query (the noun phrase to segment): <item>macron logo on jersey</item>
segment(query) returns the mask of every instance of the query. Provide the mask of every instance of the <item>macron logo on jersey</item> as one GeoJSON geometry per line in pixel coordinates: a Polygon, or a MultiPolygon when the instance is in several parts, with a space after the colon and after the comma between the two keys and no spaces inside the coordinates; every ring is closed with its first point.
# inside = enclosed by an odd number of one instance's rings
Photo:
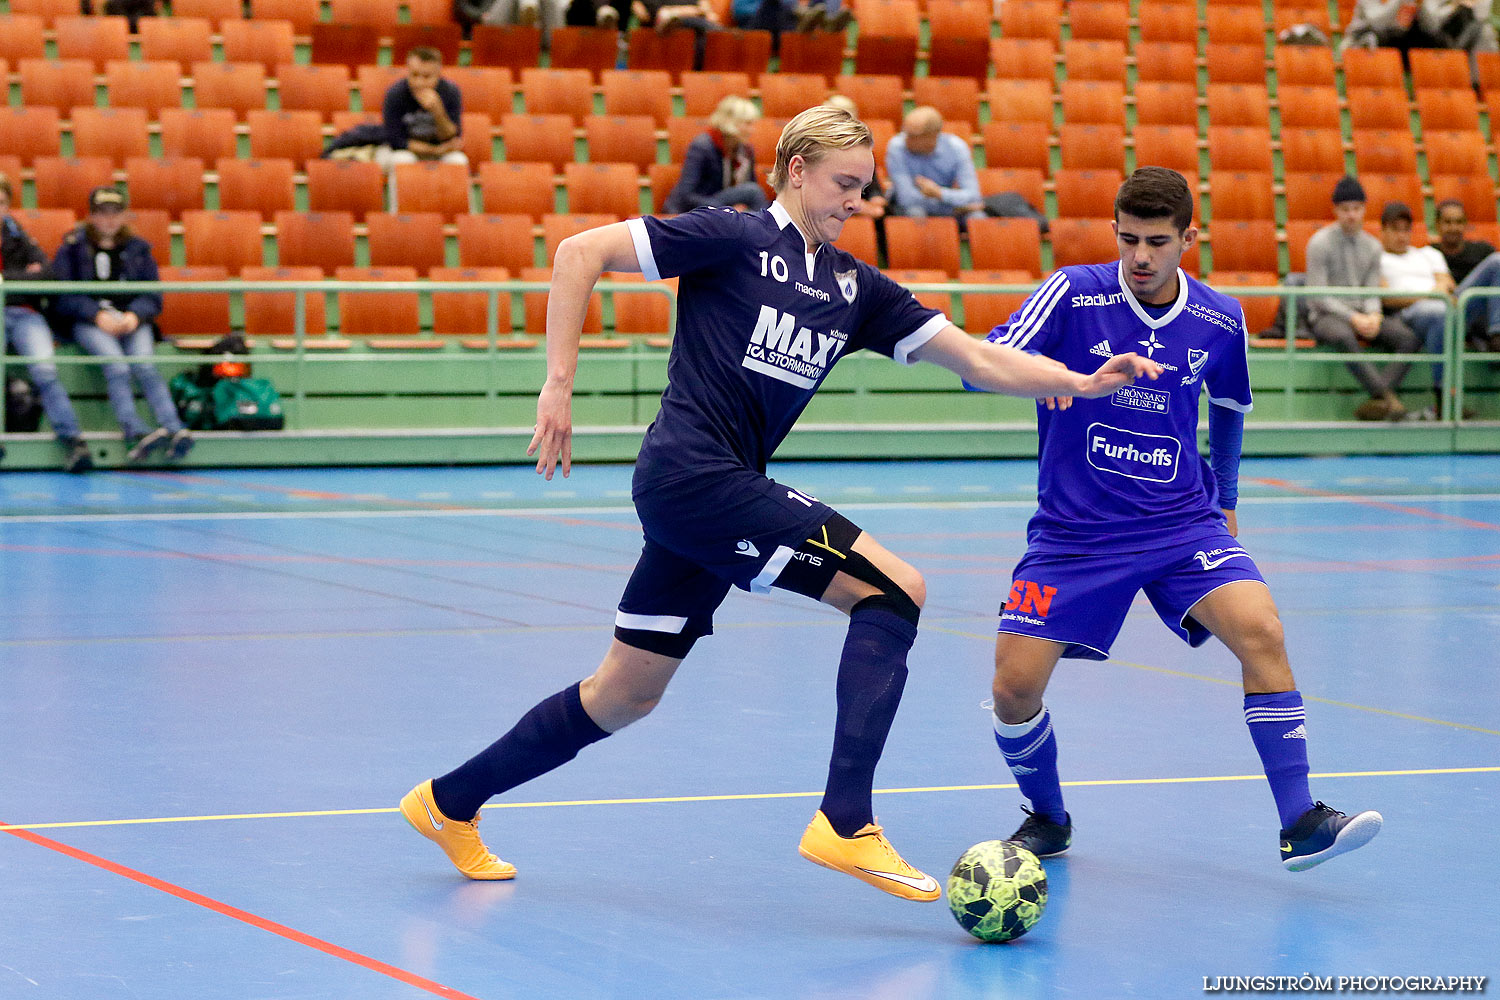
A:
{"type": "Polygon", "coordinates": [[[804,389],[813,389],[846,344],[848,338],[838,331],[818,334],[804,326],[799,326],[796,317],[789,313],[782,313],[769,305],[762,305],[742,363],[743,367],[804,389]]]}
{"type": "Polygon", "coordinates": [[[1133,479],[1161,483],[1171,482],[1176,477],[1182,445],[1176,437],[1142,433],[1101,423],[1090,424],[1085,436],[1087,461],[1095,469],[1133,479]]]}

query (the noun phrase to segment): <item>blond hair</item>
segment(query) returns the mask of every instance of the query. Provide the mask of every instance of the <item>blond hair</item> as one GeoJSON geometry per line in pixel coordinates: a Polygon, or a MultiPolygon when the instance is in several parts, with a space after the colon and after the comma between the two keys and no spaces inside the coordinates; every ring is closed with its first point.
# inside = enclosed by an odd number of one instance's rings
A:
{"type": "Polygon", "coordinates": [[[749,126],[760,118],[760,112],[754,103],[747,98],[736,95],[728,95],[721,100],[709,118],[708,125],[726,136],[736,139],[743,139],[749,126]]]}
{"type": "Polygon", "coordinates": [[[825,105],[807,109],[792,118],[784,128],[777,144],[775,163],[769,178],[770,186],[778,192],[785,188],[789,179],[790,160],[800,155],[808,165],[817,163],[831,150],[874,145],[873,136],[868,126],[843,109],[825,105]]]}
{"type": "Polygon", "coordinates": [[[7,201],[14,202],[14,196],[10,179],[4,172],[0,172],[0,193],[3,193],[7,201]]]}

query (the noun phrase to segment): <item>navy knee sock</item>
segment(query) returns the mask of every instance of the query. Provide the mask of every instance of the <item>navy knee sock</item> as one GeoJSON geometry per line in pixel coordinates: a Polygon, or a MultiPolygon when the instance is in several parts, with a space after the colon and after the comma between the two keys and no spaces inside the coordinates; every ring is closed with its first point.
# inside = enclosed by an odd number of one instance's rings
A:
{"type": "Polygon", "coordinates": [[[464,821],[472,819],[488,799],[572,760],[582,748],[609,735],[588,716],[581,703],[579,684],[575,684],[539,702],[501,738],[454,770],[433,780],[433,800],[445,816],[464,821]]]}
{"type": "Polygon", "coordinates": [[[1291,691],[1266,694],[1247,694],[1244,699],[1244,716],[1253,741],[1260,756],[1275,799],[1283,829],[1291,829],[1302,814],[1314,806],[1310,792],[1304,707],[1300,691],[1291,691]]]}
{"type": "Polygon", "coordinates": [[[853,611],[841,657],[836,686],[837,720],[827,784],[820,808],[838,835],[848,837],[873,820],[872,793],[874,772],[898,707],[907,675],[906,658],[918,632],[915,625],[885,608],[857,608],[853,611]]]}

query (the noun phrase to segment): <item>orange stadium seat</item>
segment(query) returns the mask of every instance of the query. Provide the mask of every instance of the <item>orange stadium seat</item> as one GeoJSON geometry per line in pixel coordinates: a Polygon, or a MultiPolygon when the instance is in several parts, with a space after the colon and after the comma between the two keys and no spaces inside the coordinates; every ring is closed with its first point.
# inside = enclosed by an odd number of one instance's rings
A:
{"type": "Polygon", "coordinates": [[[1139,83],[1135,89],[1137,125],[1167,125],[1192,127],[1196,131],[1197,125],[1196,88],[1188,83],[1139,83]]]}
{"type": "Polygon", "coordinates": [[[58,17],[76,15],[80,8],[78,3],[68,0],[11,0],[9,7],[12,14],[24,14],[42,17],[49,28],[58,17]]]}
{"type": "MultiPolygon", "coordinates": [[[[640,291],[616,291],[612,293],[615,333],[622,335],[648,335],[662,336],[669,333],[670,317],[669,304],[666,297],[655,291],[648,291],[644,289],[640,291]]],[[[614,273],[606,275],[606,280],[646,284],[643,275],[631,273],[614,273]]],[[[667,280],[665,284],[676,290],[678,284],[676,278],[667,280]]],[[[658,287],[658,283],[648,283],[658,287]]]]}
{"type": "Polygon", "coordinates": [[[627,70],[667,72],[674,86],[683,72],[693,66],[696,41],[693,33],[685,31],[671,31],[663,33],[654,29],[638,26],[628,31],[627,56],[627,70]]]}
{"type": "Polygon", "coordinates": [[[601,75],[605,114],[615,116],[649,116],[658,128],[663,127],[672,114],[672,107],[670,75],[664,70],[607,70],[601,75]]]}
{"type": "MultiPolygon", "coordinates": [[[[23,106],[31,108],[44,107],[53,108],[65,116],[75,107],[94,107],[95,101],[92,65],[84,60],[61,60],[27,59],[19,63],[21,102],[23,106]]],[[[11,136],[8,132],[5,140],[10,141],[11,136]]]]}
{"type": "Polygon", "coordinates": [[[245,267],[262,265],[263,261],[261,219],[258,213],[246,211],[210,211],[201,209],[184,212],[182,218],[186,264],[190,266],[217,266],[225,268],[229,274],[237,274],[245,267]]]}
{"type": "MultiPolygon", "coordinates": [[[[956,275],[950,275],[939,269],[902,269],[892,268],[885,272],[886,276],[902,286],[907,286],[920,283],[945,283],[953,281],[956,275]]],[[[950,294],[943,292],[923,291],[912,293],[913,297],[925,307],[938,310],[946,314],[950,314],[955,312],[950,294]]]]}
{"type": "Polygon", "coordinates": [[[445,65],[441,74],[460,88],[465,112],[482,112],[496,119],[513,110],[514,79],[509,69],[494,67],[460,66],[449,67],[445,65]]]}
{"type": "Polygon", "coordinates": [[[1357,129],[1352,132],[1352,142],[1356,169],[1359,174],[1373,173],[1377,174],[1396,173],[1407,171],[1415,174],[1417,169],[1417,155],[1415,142],[1411,133],[1405,130],[1365,130],[1357,129]]]}
{"type": "Polygon", "coordinates": [[[405,79],[406,73],[404,64],[390,66],[360,66],[355,71],[356,90],[359,94],[362,108],[367,112],[378,111],[382,108],[385,95],[392,85],[405,79]]]}
{"type": "Polygon", "coordinates": [[[1125,45],[1129,42],[1129,3],[1117,0],[1073,0],[1066,6],[1072,39],[1112,41],[1125,45]]]}
{"type": "Polygon", "coordinates": [[[1278,87],[1278,104],[1283,128],[1325,128],[1337,130],[1341,128],[1341,121],[1338,92],[1333,86],[1278,87]]]}
{"type": "Polygon", "coordinates": [[[462,30],[456,23],[442,24],[399,24],[390,29],[392,65],[404,65],[411,50],[420,47],[430,48],[439,52],[445,66],[456,65],[462,45],[462,30]]]}
{"type": "Polygon", "coordinates": [[[612,215],[627,218],[640,215],[640,172],[634,164],[592,162],[567,164],[564,168],[565,187],[569,214],[612,215]]]}
{"type": "MultiPolygon", "coordinates": [[[[244,327],[247,336],[291,336],[296,332],[296,292],[245,291],[243,295],[244,327]]],[[[322,281],[326,275],[321,268],[285,266],[280,267],[252,266],[241,269],[240,276],[243,280],[261,282],[278,281],[291,282],[322,281]]],[[[304,333],[319,338],[327,333],[325,295],[320,292],[301,293],[304,304],[304,333]]]]}
{"type": "Polygon", "coordinates": [[[1363,90],[1350,90],[1348,103],[1351,128],[1355,130],[1368,129],[1402,130],[1410,131],[1410,115],[1404,87],[1371,87],[1363,90]]]}
{"type": "Polygon", "coordinates": [[[435,213],[447,221],[470,212],[470,185],[468,170],[461,164],[428,161],[396,165],[392,170],[394,182],[393,209],[403,213],[435,213]]]}
{"type": "Polygon", "coordinates": [[[1492,223],[1496,221],[1496,203],[1495,188],[1487,172],[1480,174],[1433,174],[1431,178],[1434,203],[1450,199],[1457,200],[1465,207],[1468,218],[1473,222],[1492,223]]]}
{"type": "Polygon", "coordinates": [[[503,117],[501,127],[506,160],[549,163],[555,172],[560,172],[563,164],[574,161],[573,119],[563,114],[512,114],[503,117]]]}
{"type": "Polygon", "coordinates": [[[1189,44],[1197,48],[1198,30],[1196,4],[1145,3],[1140,6],[1138,21],[1141,42],[1169,42],[1189,44]]]}
{"type": "Polygon", "coordinates": [[[991,79],[986,86],[986,95],[992,121],[1026,121],[1039,122],[1051,129],[1054,117],[1054,103],[1051,83],[1037,80],[1017,80],[991,79]]]}
{"type": "Polygon", "coordinates": [[[640,174],[656,161],[656,143],[653,120],[649,116],[635,115],[604,115],[585,118],[584,129],[591,163],[631,163],[640,174]]]}
{"type": "Polygon", "coordinates": [[[1182,172],[1198,173],[1199,164],[1196,128],[1184,125],[1138,125],[1133,132],[1136,167],[1151,165],[1165,167],[1182,172]]]}
{"type": "MultiPolygon", "coordinates": [[[[928,105],[936,108],[947,123],[965,123],[971,131],[978,127],[980,90],[978,81],[971,77],[928,76],[913,78],[912,91],[915,104],[919,106],[928,105]]],[[[957,131],[949,127],[947,131],[957,131]]]]}
{"type": "MultiPolygon", "coordinates": [[[[969,292],[961,296],[964,329],[972,335],[981,336],[1004,323],[1020,308],[1028,293],[969,292]]],[[[1033,284],[1037,276],[1024,269],[961,270],[958,281],[967,284],[1033,284]]]]}
{"type": "Polygon", "coordinates": [[[1044,39],[1003,37],[991,40],[989,48],[989,60],[995,67],[1004,67],[1003,78],[1013,80],[1044,80],[1050,88],[1055,77],[1057,51],[1054,42],[1044,39]]]}
{"type": "Polygon", "coordinates": [[[311,110],[275,111],[258,109],[247,114],[250,156],[261,159],[289,159],[300,167],[306,161],[319,158],[324,141],[321,131],[321,113],[311,110]]]}
{"type": "Polygon", "coordinates": [[[274,218],[280,266],[312,266],[329,273],[338,267],[353,265],[355,253],[355,240],[352,214],[345,211],[329,212],[277,212],[274,218]]]}
{"type": "Polygon", "coordinates": [[[1415,209],[1423,204],[1420,181],[1415,173],[1401,173],[1399,174],[1372,174],[1362,175],[1360,179],[1367,195],[1367,203],[1370,209],[1367,220],[1373,219],[1377,222],[1380,208],[1389,201],[1400,201],[1415,209]]]}
{"type": "Polygon", "coordinates": [[[108,156],[120,167],[131,156],[149,157],[148,116],[143,108],[107,108],[79,107],[72,110],[72,129],[75,154],[79,156],[108,156]]]}
{"type": "Polygon", "coordinates": [[[46,59],[44,21],[39,15],[13,13],[0,17],[0,59],[14,66],[27,59],[46,59]]]}
{"type": "Polygon", "coordinates": [[[54,256],[64,238],[77,224],[78,217],[71,208],[36,208],[32,209],[12,209],[10,215],[50,257],[54,256]]]}
{"type": "Polygon", "coordinates": [[[161,17],[142,18],[139,24],[139,41],[142,58],[148,61],[168,61],[176,64],[182,76],[189,73],[194,62],[213,60],[213,48],[211,42],[212,27],[208,19],[175,15],[169,18],[161,17]]]}
{"type": "Polygon", "coordinates": [[[1122,172],[1117,170],[1075,170],[1061,169],[1054,176],[1058,216],[1073,218],[1112,218],[1115,195],[1124,178],[1122,172]]]}
{"type": "Polygon", "coordinates": [[[752,150],[756,163],[760,165],[758,169],[759,179],[764,180],[765,167],[773,162],[776,145],[788,119],[784,118],[761,118],[754,122],[746,139],[752,150]]]}
{"type": "Polygon", "coordinates": [[[664,210],[665,201],[680,180],[682,168],[680,163],[668,163],[664,164],[652,164],[648,169],[648,174],[651,192],[652,214],[661,214],[664,210]]]}
{"type": "Polygon", "coordinates": [[[264,68],[258,63],[237,63],[201,62],[193,66],[194,94],[196,103],[199,108],[226,108],[235,112],[242,121],[249,111],[266,108],[266,80],[264,68]]]}
{"type": "Polygon", "coordinates": [[[367,25],[344,23],[317,23],[310,28],[310,51],[312,64],[343,65],[351,70],[364,65],[377,64],[380,45],[380,29],[367,25]]]}
{"type": "Polygon", "coordinates": [[[461,132],[460,136],[461,150],[467,157],[471,166],[490,161],[494,158],[494,145],[495,129],[490,115],[480,112],[466,111],[461,114],[460,125],[461,132]]]}
{"type": "Polygon", "coordinates": [[[982,271],[1000,270],[1025,272],[1029,277],[1041,277],[1041,239],[1038,225],[1035,220],[1020,218],[982,218],[969,222],[969,235],[971,258],[975,268],[982,271]]]}
{"type": "Polygon", "coordinates": [[[1236,84],[1220,84],[1208,84],[1207,93],[1207,105],[1210,124],[1221,126],[1238,126],[1270,128],[1270,113],[1267,89],[1264,85],[1236,84]]]}
{"type": "Polygon", "coordinates": [[[1195,60],[1196,50],[1194,45],[1183,42],[1140,42],[1135,50],[1137,77],[1140,82],[1169,82],[1190,84],[1196,87],[1197,71],[1195,60]]]}
{"type": "Polygon", "coordinates": [[[821,99],[827,88],[826,82],[821,75],[805,73],[779,73],[763,77],[760,84],[760,96],[762,112],[767,117],[791,118],[821,99]]]}
{"type": "MultiPolygon", "coordinates": [[[[487,337],[489,329],[489,311],[490,293],[483,291],[434,291],[431,295],[433,335],[448,336],[487,337]]],[[[467,267],[461,268],[437,267],[429,270],[427,278],[434,283],[479,281],[496,282],[509,280],[510,271],[503,267],[467,267]]],[[[511,333],[511,301],[509,293],[499,292],[496,301],[496,331],[499,336],[506,337],[511,333]]]]}
{"type": "Polygon", "coordinates": [[[1030,38],[1050,41],[1054,49],[1059,45],[1062,16],[1062,5],[1059,0],[1007,0],[1000,8],[999,20],[1001,38],[1030,38]]]}
{"type": "Polygon", "coordinates": [[[1266,23],[1259,7],[1219,5],[1215,4],[1208,6],[1205,23],[1209,44],[1265,45],[1266,23]]]}
{"type": "MultiPolygon", "coordinates": [[[[1238,300],[1242,308],[1247,330],[1253,336],[1262,332],[1269,332],[1279,308],[1279,298],[1275,296],[1241,296],[1238,300]]],[[[1215,283],[1223,287],[1246,286],[1274,286],[1280,282],[1275,269],[1267,271],[1244,271],[1234,272],[1221,269],[1216,265],[1214,275],[1215,283]]],[[[1279,337],[1280,332],[1273,333],[1279,337]]]]}
{"type": "Polygon", "coordinates": [[[988,72],[991,16],[991,6],[983,0],[929,0],[927,7],[930,40],[929,47],[929,74],[935,69],[945,76],[960,76],[973,78],[982,86],[988,72]]]}
{"type": "Polygon", "coordinates": [[[459,259],[462,267],[503,267],[515,272],[535,265],[535,250],[532,232],[533,220],[529,215],[465,215],[457,220],[459,259]]]}
{"type": "Polygon", "coordinates": [[[1278,270],[1276,228],[1275,222],[1269,219],[1241,220],[1222,219],[1214,222],[1210,230],[1214,271],[1274,271],[1278,270]]]}
{"type": "Polygon", "coordinates": [[[30,163],[39,156],[58,156],[60,148],[60,114],[57,108],[28,106],[13,108],[0,105],[0,134],[6,135],[5,150],[7,155],[14,156],[24,164],[30,163]]]}
{"type": "MultiPolygon", "coordinates": [[[[780,61],[780,72],[817,73],[830,82],[842,72],[843,60],[844,36],[838,33],[824,32],[808,33],[784,33],[781,40],[780,61]]],[[[706,58],[704,68],[746,69],[741,66],[711,67],[706,58]]],[[[888,68],[870,68],[856,72],[889,72],[888,68]]],[[[715,36],[723,33],[710,33],[710,44],[715,36]]],[[[749,70],[753,76],[758,76],[758,71],[749,70]]]]}
{"type": "Polygon", "coordinates": [[[951,217],[916,218],[890,215],[885,221],[888,259],[892,269],[921,268],[937,269],[955,278],[960,268],[958,221],[951,217]]]}
{"type": "Polygon", "coordinates": [[[667,126],[668,162],[681,163],[691,142],[707,129],[707,118],[697,119],[686,117],[676,117],[669,120],[667,126]]]}
{"type": "Polygon", "coordinates": [[[369,212],[381,211],[384,207],[385,179],[380,167],[371,162],[319,159],[306,162],[308,206],[314,212],[348,211],[361,222],[369,212]]]}
{"type": "Polygon", "coordinates": [[[523,214],[538,223],[543,215],[555,213],[556,205],[552,167],[545,163],[511,161],[481,164],[478,172],[483,212],[500,215],[523,214]]]}
{"type": "MultiPolygon", "coordinates": [[[[384,291],[378,292],[342,291],[337,294],[340,333],[344,336],[417,336],[420,332],[419,294],[414,291],[384,291]]],[[[392,265],[383,267],[340,267],[335,270],[335,280],[346,282],[408,282],[417,280],[416,270],[412,267],[392,265]]]]}
{"type": "Polygon", "coordinates": [[[295,210],[294,181],[295,164],[289,159],[254,159],[244,160],[230,157],[216,160],[217,184],[219,207],[224,210],[248,210],[258,212],[264,221],[269,222],[276,212],[295,210]]]}
{"type": "MultiPolygon", "coordinates": [[[[93,187],[112,185],[114,165],[108,157],[96,156],[65,158],[48,156],[37,158],[34,162],[35,175],[34,184],[37,208],[64,208],[85,214],[88,193],[93,187]]],[[[18,178],[12,178],[12,185],[18,187],[18,178]]]]}
{"type": "Polygon", "coordinates": [[[145,209],[127,211],[125,217],[127,223],[137,235],[150,245],[152,256],[159,266],[167,266],[173,263],[171,254],[172,242],[170,217],[165,211],[145,209]]]}
{"type": "Polygon", "coordinates": [[[1066,169],[1098,169],[1123,171],[1125,167],[1125,129],[1121,126],[1066,123],[1059,128],[1059,139],[1062,167],[1066,169]]]}
{"type": "Polygon", "coordinates": [[[1059,88],[1064,122],[1116,125],[1123,127],[1126,123],[1125,119],[1124,84],[1086,80],[1065,80],[1059,88]]]}
{"type": "Polygon", "coordinates": [[[515,72],[538,65],[541,48],[541,31],[539,27],[512,25],[481,25],[474,26],[471,38],[471,65],[483,67],[505,67],[515,72]]]}
{"type": "Polygon", "coordinates": [[[1243,127],[1211,125],[1208,131],[1209,162],[1211,171],[1225,170],[1230,171],[1271,172],[1273,165],[1270,130],[1267,126],[1243,127]]]}
{"type": "Polygon", "coordinates": [[[123,17],[68,16],[55,18],[54,23],[55,42],[58,59],[82,59],[91,62],[95,72],[103,72],[110,60],[126,60],[130,58],[130,46],[127,22],[123,17]]]}
{"type": "Polygon", "coordinates": [[[325,120],[336,112],[348,110],[350,106],[349,91],[350,74],[347,67],[288,64],[281,64],[276,70],[280,108],[284,110],[302,110],[315,111],[325,120]]]}
{"type": "Polygon", "coordinates": [[[314,24],[319,22],[320,0],[254,0],[253,13],[255,19],[279,20],[289,22],[297,35],[309,35],[314,24]]]}
{"type": "Polygon", "coordinates": [[[618,216],[611,214],[554,214],[545,216],[542,223],[545,254],[548,267],[552,264],[559,244],[568,237],[587,230],[620,221],[618,216]]]}
{"type": "Polygon", "coordinates": [[[1278,39],[1284,31],[1297,25],[1310,25],[1319,29],[1326,37],[1333,38],[1333,27],[1326,4],[1320,5],[1309,4],[1301,6],[1277,4],[1274,6],[1272,26],[1278,39]]]}
{"type": "Polygon", "coordinates": [[[1316,220],[1331,221],[1333,217],[1332,192],[1339,178],[1344,176],[1343,170],[1335,172],[1285,173],[1285,200],[1288,220],[1316,220]]]}
{"type": "Polygon", "coordinates": [[[1099,80],[1124,84],[1126,80],[1126,48],[1123,42],[1111,40],[1073,38],[1063,44],[1064,66],[1067,78],[1071,80],[1099,80]]]}
{"type": "Polygon", "coordinates": [[[1071,265],[1090,264],[1113,259],[1118,255],[1118,248],[1108,218],[1056,218],[1050,226],[1050,239],[1053,249],[1053,267],[1058,268],[1071,265]]]}
{"type": "Polygon", "coordinates": [[[1367,49],[1354,47],[1343,53],[1343,65],[1346,90],[1351,91],[1356,88],[1404,88],[1404,82],[1400,53],[1394,48],[1367,49]]]}
{"type": "Polygon", "coordinates": [[[333,23],[362,25],[375,28],[387,36],[400,23],[398,0],[328,0],[333,23]]]}
{"type": "Polygon", "coordinates": [[[381,267],[408,265],[425,275],[430,268],[445,266],[446,262],[443,217],[436,212],[405,212],[395,213],[373,212],[367,216],[369,258],[372,266],[381,267]]]}
{"type": "MultiPolygon", "coordinates": [[[[228,292],[179,292],[162,293],[163,309],[156,322],[157,330],[168,339],[184,336],[221,336],[230,332],[230,297],[228,292]]],[[[231,276],[223,266],[167,267],[160,267],[159,278],[163,281],[223,281],[231,276]]]]}
{"type": "Polygon", "coordinates": [[[1007,192],[1018,194],[1034,207],[1040,209],[1045,206],[1045,179],[1041,170],[1027,168],[986,167],[977,169],[976,173],[981,193],[985,195],[1007,192]]]}
{"type": "MultiPolygon", "coordinates": [[[[542,292],[524,293],[525,332],[532,335],[543,335],[546,331],[546,316],[548,293],[542,292]]],[[[597,335],[603,332],[603,309],[602,294],[596,292],[590,297],[581,332],[586,335],[597,335]]],[[[550,268],[526,268],[517,275],[517,279],[525,281],[551,281],[552,273],[550,268]]]]}
{"type": "MultiPolygon", "coordinates": [[[[1249,220],[1260,219],[1275,220],[1275,205],[1271,172],[1229,171],[1211,171],[1209,175],[1209,194],[1214,220],[1249,220]]],[[[1331,217],[1331,204],[1328,212],[1331,217]]]]}
{"type": "Polygon", "coordinates": [[[603,70],[614,68],[617,60],[619,34],[617,30],[610,28],[566,26],[552,29],[550,42],[551,66],[557,69],[580,69],[587,72],[592,82],[597,82],[603,70]]]}
{"type": "Polygon", "coordinates": [[[201,109],[165,108],[159,114],[160,135],[163,155],[167,157],[195,157],[207,164],[224,157],[235,157],[237,149],[234,114],[226,109],[201,109]]]}
{"type": "Polygon", "coordinates": [[[138,209],[156,209],[165,211],[174,218],[179,218],[184,211],[204,209],[204,164],[199,158],[158,159],[151,157],[132,157],[126,161],[125,167],[131,206],[138,209]]]}
{"type": "Polygon", "coordinates": [[[1336,86],[1336,81],[1333,54],[1330,48],[1320,46],[1278,45],[1274,48],[1273,61],[1279,86],[1336,86]]]}
{"type": "Polygon", "coordinates": [[[1457,174],[1488,175],[1488,152],[1482,134],[1477,131],[1424,131],[1424,145],[1431,174],[1457,174]]]}
{"type": "Polygon", "coordinates": [[[1283,165],[1286,172],[1313,173],[1342,173],[1346,167],[1341,132],[1332,129],[1285,128],[1281,132],[1283,165]]]}
{"type": "MultiPolygon", "coordinates": [[[[856,73],[896,75],[909,82],[914,75],[920,31],[919,11],[915,0],[872,0],[860,7],[858,42],[855,54],[854,67],[856,73]]],[[[842,41],[842,35],[833,34],[831,36],[842,41]]],[[[838,76],[835,72],[824,77],[838,76]]],[[[1025,0],[1009,0],[1013,3],[1025,0]]]]}
{"type": "Polygon", "coordinates": [[[854,101],[861,118],[865,120],[875,119],[900,122],[904,114],[903,83],[899,77],[888,75],[863,75],[851,74],[839,76],[834,82],[833,92],[847,97],[854,101]]]}
{"type": "Polygon", "coordinates": [[[1264,45],[1217,44],[1210,41],[1205,50],[1205,61],[1210,83],[1244,83],[1264,85],[1266,78],[1266,62],[1264,45]]]}
{"type": "MultiPolygon", "coordinates": [[[[762,30],[728,30],[708,33],[703,63],[703,72],[716,72],[746,73],[754,83],[767,68],[771,52],[772,42],[770,32],[762,30]]],[[[792,48],[795,54],[799,49],[795,43],[792,48]]]]}
{"type": "Polygon", "coordinates": [[[1480,127],[1478,102],[1471,87],[1465,86],[1461,88],[1416,89],[1416,103],[1423,132],[1450,130],[1466,130],[1478,132],[1480,127]]]}
{"type": "Polygon", "coordinates": [[[838,247],[874,267],[878,267],[878,243],[874,220],[864,216],[854,216],[847,221],[838,241],[838,247]]]}
{"type": "Polygon", "coordinates": [[[1500,89],[1500,53],[1477,52],[1473,54],[1478,78],[1482,92],[1487,95],[1494,93],[1500,89]]]}
{"type": "MultiPolygon", "coordinates": [[[[174,0],[172,7],[172,19],[195,18],[203,19],[222,30],[224,23],[243,17],[243,4],[238,0],[174,0]]],[[[143,18],[140,25],[144,25],[148,22],[143,18]]],[[[258,10],[256,16],[262,16],[258,10]]]]}
{"type": "Polygon", "coordinates": [[[529,68],[520,73],[520,87],[528,115],[568,115],[576,126],[593,110],[592,87],[589,71],[582,69],[551,69],[529,68]]]}
{"type": "Polygon", "coordinates": [[[1047,143],[1049,127],[1039,122],[1016,122],[992,121],[982,129],[986,166],[995,167],[1034,169],[1044,173],[1050,170],[1050,155],[1047,143]]]}
{"type": "MultiPolygon", "coordinates": [[[[750,90],[750,78],[748,74],[737,72],[685,72],[681,77],[685,116],[692,118],[708,117],[724,97],[732,95],[747,95],[750,90]]],[[[670,125],[670,117],[665,124],[670,125]]]]}

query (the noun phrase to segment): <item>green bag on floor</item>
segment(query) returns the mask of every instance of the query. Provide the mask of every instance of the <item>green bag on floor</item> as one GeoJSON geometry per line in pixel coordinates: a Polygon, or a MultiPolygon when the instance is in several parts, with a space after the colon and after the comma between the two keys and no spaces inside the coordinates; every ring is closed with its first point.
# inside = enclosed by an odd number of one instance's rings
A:
{"type": "Polygon", "coordinates": [[[199,383],[194,376],[186,372],[182,372],[172,377],[169,383],[169,389],[172,400],[184,425],[190,429],[197,430],[207,429],[209,389],[199,383]]]}
{"type": "Polygon", "coordinates": [[[210,429],[220,429],[250,431],[259,430],[281,430],[284,425],[284,415],[279,393],[266,378],[220,378],[209,390],[210,429]]]}

